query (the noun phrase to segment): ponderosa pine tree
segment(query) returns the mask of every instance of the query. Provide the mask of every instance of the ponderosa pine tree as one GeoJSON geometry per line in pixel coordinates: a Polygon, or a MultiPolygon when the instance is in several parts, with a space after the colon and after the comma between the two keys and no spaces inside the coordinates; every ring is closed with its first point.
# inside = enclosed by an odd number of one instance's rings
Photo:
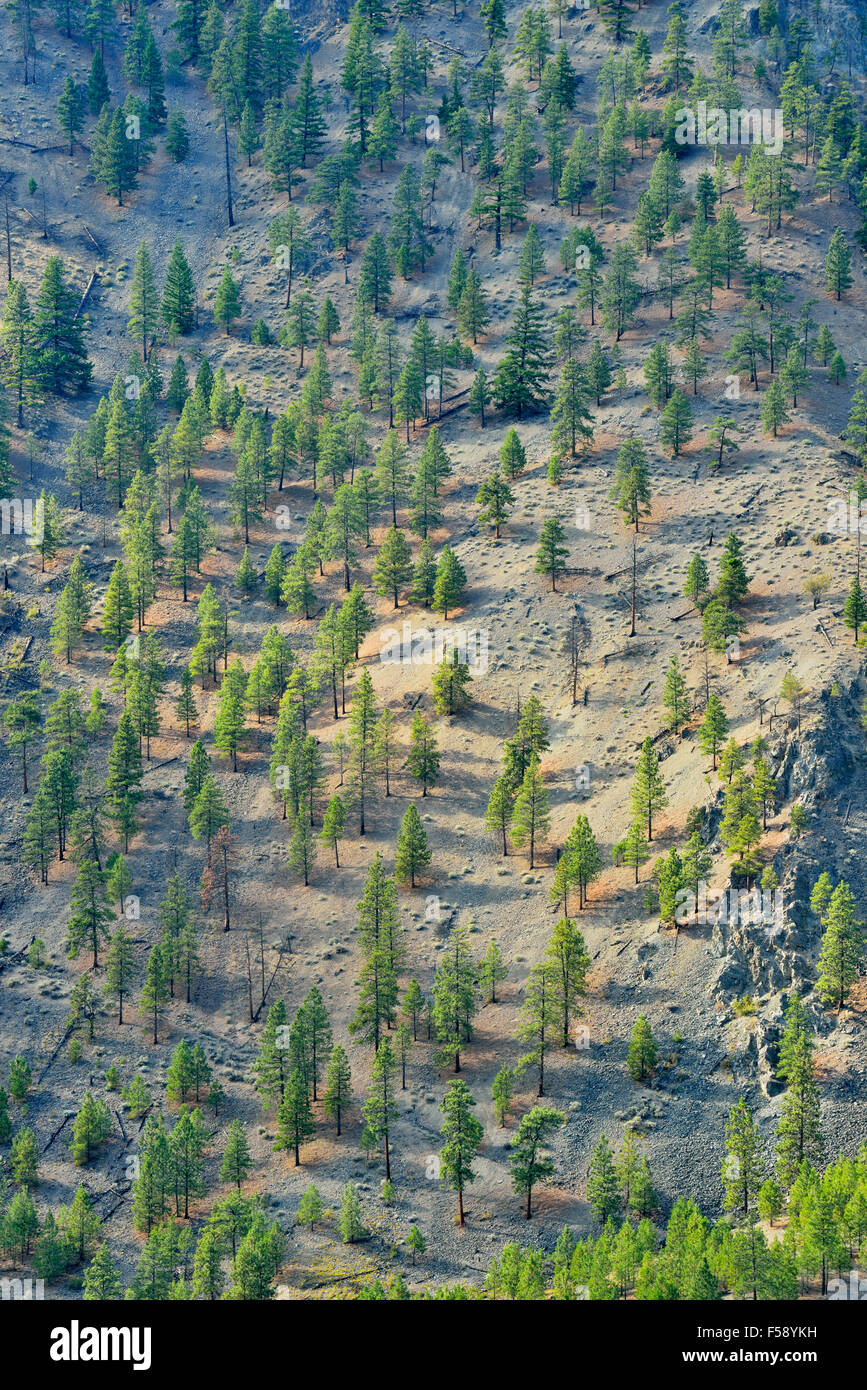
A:
{"type": "Polygon", "coordinates": [[[632,1079],[638,1082],[646,1081],[655,1069],[657,1060],[657,1048],[649,1025],[644,1015],[639,1015],[633,1028],[627,1056],[627,1069],[632,1079]]]}
{"type": "Polygon", "coordinates": [[[506,336],[506,352],[499,365],[492,386],[492,397],[502,409],[520,419],[546,405],[550,396],[549,384],[551,355],[543,325],[544,312],[528,285],[520,290],[519,302],[512,325],[506,336]]]}
{"type": "Polygon", "coordinates": [[[478,969],[470,951],[466,927],[459,923],[453,926],[438,966],[433,986],[432,1019],[440,1047],[439,1059],[444,1066],[453,1060],[455,1073],[461,1070],[461,1053],[473,1035],[473,1021],[478,1005],[477,991],[478,969]]]}
{"type": "Polygon", "coordinates": [[[829,293],[834,295],[837,301],[841,301],[844,291],[851,287],[853,280],[851,268],[851,254],[843,230],[839,226],[834,229],[829,244],[824,266],[826,287],[829,293]]]}
{"type": "Polygon", "coordinates": [[[485,828],[496,834],[502,842],[504,858],[508,853],[508,836],[510,832],[514,812],[515,790],[512,780],[509,776],[503,775],[497,779],[490,795],[485,815],[485,828]]]}
{"type": "Polygon", "coordinates": [[[683,448],[692,437],[692,410],[687,397],[680,388],[676,388],[663,409],[660,421],[660,438],[663,445],[674,457],[678,456],[683,448]]]}
{"type": "Polygon", "coordinates": [[[833,890],[821,918],[824,930],[818,963],[819,975],[817,988],[824,1002],[840,1010],[849,994],[857,976],[864,953],[864,923],[858,918],[855,899],[850,886],[845,880],[841,880],[833,890]]]}
{"type": "Polygon", "coordinates": [[[397,1000],[397,973],[402,963],[404,947],[397,907],[396,887],[393,879],[386,875],[381,857],[377,852],[366,879],[364,892],[359,908],[359,929],[365,962],[360,977],[361,991],[356,1014],[350,1026],[350,1033],[357,1034],[378,1048],[383,1027],[392,1024],[395,1015],[397,1000]]]}
{"type": "Polygon", "coordinates": [[[496,470],[491,476],[483,481],[476,495],[475,504],[481,508],[476,518],[482,524],[493,528],[496,539],[500,539],[500,528],[507,520],[509,512],[515,501],[514,495],[500,472],[496,470]]]}
{"type": "Polygon", "coordinates": [[[522,1119],[510,1151],[510,1167],[514,1191],[519,1195],[526,1195],[525,1215],[528,1220],[532,1217],[532,1193],[536,1186],[549,1180],[553,1175],[554,1169],[553,1162],[546,1148],[552,1133],[565,1122],[565,1116],[554,1108],[545,1106],[534,1106],[522,1119]]]}
{"type": "Polygon", "coordinates": [[[168,263],[160,310],[162,322],[172,335],[184,335],[191,331],[195,322],[195,306],[196,294],[194,281],[180,241],[176,240],[168,263]]]}
{"type": "Polygon", "coordinates": [[[52,255],[47,261],[36,299],[32,327],[35,376],[41,389],[56,394],[79,393],[88,387],[93,372],[84,343],[84,327],[77,318],[77,295],[65,281],[63,260],[52,255]]]}
{"type": "Polygon", "coordinates": [[[428,718],[421,710],[417,710],[413,717],[406,766],[411,775],[422,784],[422,796],[426,797],[429,788],[438,780],[440,764],[440,755],[437,747],[435,735],[430,726],[428,718]]]}
{"type": "Polygon", "coordinates": [[[39,380],[40,372],[32,317],[25,288],[19,281],[13,279],[9,281],[0,328],[0,339],[4,352],[3,360],[0,364],[0,380],[12,394],[15,401],[16,418],[19,429],[24,427],[24,408],[38,403],[41,396],[39,380]]]}
{"type": "Polygon", "coordinates": [[[164,967],[162,947],[158,944],[152,948],[148,961],[143,989],[140,996],[139,1009],[142,1015],[150,1022],[154,1044],[158,1043],[158,1032],[159,1022],[168,999],[168,992],[164,967]]]}
{"type": "Polygon", "coordinates": [[[676,736],[687,720],[690,712],[690,703],[689,694],[677,655],[673,654],[666,672],[663,694],[663,703],[667,710],[669,726],[676,736]]]}
{"type": "Polygon", "coordinates": [[[547,949],[545,959],[549,967],[552,1017],[560,1033],[562,1046],[567,1047],[571,1041],[570,1032],[572,1023],[580,1014],[580,1002],[587,992],[587,973],[591,964],[582,933],[568,917],[563,917],[556,925],[547,949]]]}
{"type": "Polygon", "coordinates": [[[111,936],[106,964],[106,981],[104,989],[105,996],[116,998],[118,1003],[118,1023],[123,1024],[123,1000],[130,993],[135,974],[135,955],[133,943],[122,923],[111,936]]]}
{"type": "Polygon", "coordinates": [[[274,1148],[294,1151],[295,1166],[300,1166],[300,1145],[314,1134],[316,1127],[307,1084],[300,1070],[296,1067],[292,1071],[288,1079],[277,1115],[277,1141],[274,1148]]]}
{"type": "Polygon", "coordinates": [[[214,303],[214,321],[224,327],[227,337],[233,321],[241,316],[240,289],[227,265],[224,272],[216,293],[214,303]]]}
{"type": "Polygon", "coordinates": [[[541,529],[538,549],[534,568],[536,572],[550,576],[552,592],[556,592],[556,580],[566,571],[564,562],[568,555],[568,549],[563,543],[566,539],[564,526],[560,518],[555,516],[546,520],[541,529]]]}
{"type": "Polygon", "coordinates": [[[862,589],[858,575],[853,577],[843,608],[843,624],[853,631],[855,645],[857,646],[859,641],[859,629],[867,623],[867,600],[862,589]]]}
{"type": "Polygon", "coordinates": [[[463,1227],[465,1218],[463,1199],[464,1190],[477,1177],[472,1165],[483,1139],[483,1127],[472,1112],[475,1102],[469,1089],[463,1079],[455,1078],[448,1083],[441,1107],[444,1118],[441,1130],[443,1145],[440,1151],[440,1162],[450,1187],[458,1194],[458,1224],[463,1227]]]}
{"type": "Polygon", "coordinates": [[[752,1115],[742,1097],[731,1109],[726,1124],[726,1145],[727,1157],[723,1164],[722,1175],[724,1186],[724,1205],[727,1210],[739,1212],[741,1219],[748,1219],[756,1200],[765,1175],[765,1167],[762,1142],[752,1115]]]}
{"type": "Polygon", "coordinates": [[[224,1153],[220,1169],[220,1177],[222,1181],[234,1183],[239,1194],[253,1164],[250,1154],[245,1130],[243,1124],[239,1119],[235,1119],[229,1125],[224,1153]]]}
{"type": "Polygon", "coordinates": [[[631,794],[631,807],[634,815],[642,817],[646,821],[648,842],[653,838],[653,817],[655,812],[665,807],[668,803],[664,781],[659,771],[657,756],[649,736],[642,744],[637,763],[631,794]]]}
{"type": "Polygon", "coordinates": [[[408,883],[411,888],[416,888],[416,876],[424,873],[431,863],[432,855],[427,844],[427,838],[415,805],[411,803],[408,807],[402,820],[395,852],[395,876],[398,882],[408,883]]]}
{"type": "Polygon", "coordinates": [[[515,801],[512,818],[511,833],[512,840],[517,848],[527,846],[530,869],[535,868],[535,854],[538,847],[545,840],[550,824],[548,796],[540,771],[538,756],[534,751],[530,757],[515,801]]]}
{"type": "Polygon", "coordinates": [[[91,950],[93,969],[98,968],[98,953],[101,945],[109,938],[109,927],[113,914],[107,900],[105,882],[105,876],[90,859],[83,859],[79,862],[72,890],[70,919],[67,930],[67,953],[75,959],[83,945],[91,950]]]}

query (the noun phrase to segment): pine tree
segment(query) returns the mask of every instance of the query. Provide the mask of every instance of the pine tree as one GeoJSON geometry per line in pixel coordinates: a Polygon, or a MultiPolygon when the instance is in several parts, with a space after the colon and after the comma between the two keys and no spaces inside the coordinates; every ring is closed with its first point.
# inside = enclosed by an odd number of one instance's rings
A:
{"type": "Polygon", "coordinates": [[[511,834],[513,842],[518,849],[527,844],[530,870],[535,867],[535,853],[538,846],[546,837],[550,822],[547,792],[540,771],[538,757],[534,752],[530,758],[514,805],[511,834]]]}
{"type": "Polygon", "coordinates": [[[836,346],[828,325],[822,324],[819,329],[813,348],[814,359],[826,367],[836,351],[836,346]]]}
{"type": "Polygon", "coordinates": [[[27,747],[34,739],[42,724],[42,720],[37,691],[26,691],[11,700],[4,711],[3,722],[10,745],[21,751],[22,789],[24,795],[28,795],[27,764],[27,747]]]}
{"type": "Polygon", "coordinates": [[[590,963],[581,932],[569,918],[563,917],[557,924],[546,952],[546,960],[549,966],[553,1016],[561,1035],[563,1047],[569,1046],[571,1024],[574,1018],[580,1015],[580,1001],[587,991],[586,978],[590,963]]]}
{"type": "Polygon", "coordinates": [[[90,859],[82,859],[78,866],[71,897],[71,915],[67,931],[67,946],[70,957],[75,958],[83,945],[92,951],[94,969],[98,968],[98,952],[101,945],[109,936],[108,926],[112,919],[112,913],[107,901],[105,889],[105,876],[90,859]]]}
{"type": "Polygon", "coordinates": [[[666,674],[663,693],[663,703],[667,710],[669,727],[677,735],[689,716],[690,710],[689,694],[676,653],[671,658],[666,674]]]}
{"type": "MultiPolygon", "coordinates": [[[[9,281],[0,329],[0,338],[4,351],[4,359],[0,367],[0,379],[5,387],[15,395],[17,427],[24,428],[24,407],[37,404],[40,398],[39,381],[39,364],[35,343],[33,322],[25,287],[13,278],[9,281]]],[[[6,446],[4,434],[3,475],[8,465],[5,451],[6,446]]]]}
{"type": "Polygon", "coordinates": [[[449,1185],[458,1194],[458,1218],[460,1227],[464,1225],[463,1195],[466,1186],[474,1181],[476,1176],[471,1164],[483,1141],[483,1127],[472,1113],[475,1102],[465,1082],[458,1077],[448,1083],[441,1107],[444,1118],[441,1130],[443,1145],[440,1151],[440,1161],[449,1185]]]}
{"type": "Polygon", "coordinates": [[[718,754],[723,745],[729,729],[728,720],[721,701],[717,695],[712,693],[708,699],[703,720],[698,731],[699,744],[702,752],[711,754],[713,762],[713,770],[716,771],[718,754]]]}
{"type": "Polygon", "coordinates": [[[422,874],[429,867],[432,857],[418,812],[414,804],[409,805],[402,820],[395,853],[395,876],[398,881],[404,883],[408,881],[411,888],[416,888],[416,874],[422,874]]]}
{"type": "Polygon", "coordinates": [[[521,1120],[510,1154],[510,1167],[514,1189],[518,1195],[526,1194],[525,1218],[530,1219],[532,1214],[532,1194],[535,1187],[548,1181],[553,1175],[553,1163],[546,1149],[550,1136],[565,1120],[565,1115],[550,1107],[534,1106],[521,1120]]]}
{"type": "Polygon", "coordinates": [[[397,999],[397,972],[402,960],[403,948],[396,902],[396,888],[393,879],[386,877],[380,854],[377,854],[366,879],[363,898],[359,906],[360,915],[359,926],[365,959],[360,978],[360,994],[355,1016],[348,1030],[378,1048],[383,1027],[393,1023],[397,999]]]}
{"type": "Polygon", "coordinates": [[[742,543],[734,533],[730,533],[726,540],[721,558],[719,579],[713,596],[722,603],[733,607],[742,601],[748,592],[749,580],[742,558],[742,543]]]}
{"type": "Polygon", "coordinates": [[[83,624],[89,615],[89,591],[92,586],[85,578],[80,556],[75,556],[67,584],[59,597],[51,630],[51,646],[57,655],[65,654],[67,664],[70,660],[72,648],[81,640],[83,624]]]}
{"type": "Polygon", "coordinates": [[[383,1038],[375,1054],[367,1099],[362,1110],[367,1133],[374,1144],[384,1143],[386,1171],[386,1180],[391,1180],[389,1139],[391,1126],[398,1113],[394,1089],[394,1076],[397,1065],[389,1038],[383,1038]]]}
{"type": "Polygon", "coordinates": [[[485,429],[485,408],[491,397],[486,374],[483,368],[479,368],[473,379],[468,399],[468,408],[471,414],[479,416],[481,427],[485,429]]]}
{"type": "Polygon", "coordinates": [[[20,1186],[28,1189],[36,1186],[40,1183],[39,1170],[39,1153],[33,1132],[28,1126],[17,1131],[12,1142],[10,1164],[13,1180],[20,1186]]]}
{"type": "Polygon", "coordinates": [[[651,738],[647,737],[642,744],[637,763],[631,794],[631,807],[634,815],[646,820],[648,841],[652,840],[653,814],[668,804],[664,781],[659,771],[657,756],[653,748],[651,738]]]}
{"type": "Polygon", "coordinates": [[[434,611],[443,613],[444,620],[448,620],[449,611],[461,605],[467,581],[466,573],[455,552],[447,543],[443,548],[437,568],[432,604],[434,611]]]}
{"type": "Polygon", "coordinates": [[[296,1222],[300,1225],[308,1225],[312,1228],[322,1217],[324,1209],[321,1197],[315,1185],[311,1183],[302,1195],[296,1213],[296,1222]]]}
{"type": "Polygon", "coordinates": [[[460,656],[457,646],[446,653],[441,663],[434,670],[432,680],[432,689],[435,709],[438,714],[451,717],[462,712],[469,704],[472,698],[468,688],[472,681],[467,663],[460,661],[460,656]]]}
{"type": "Polygon", "coordinates": [[[600,1137],[591,1155],[586,1192],[587,1200],[596,1219],[601,1226],[605,1226],[606,1222],[617,1214],[621,1205],[620,1186],[617,1175],[614,1156],[607,1138],[603,1132],[600,1137]]]}
{"type": "Polygon", "coordinates": [[[87,84],[87,97],[91,115],[99,115],[110,99],[110,93],[107,74],[102,54],[98,49],[93,56],[87,84]]]}
{"type": "Polygon", "coordinates": [[[304,885],[309,886],[309,875],[316,856],[316,847],[308,816],[299,813],[296,818],[289,847],[289,864],[296,875],[303,877],[304,885]]]}
{"type": "Polygon", "coordinates": [[[110,814],[124,838],[124,851],[129,849],[129,837],[137,828],[135,807],[142,794],[140,788],[142,773],[140,743],[130,711],[125,709],[120,718],[109,758],[106,786],[110,814]]]}
{"type": "Polygon", "coordinates": [[[587,901],[587,887],[598,875],[602,867],[602,858],[586,816],[579,815],[563,846],[563,853],[558,863],[551,891],[552,904],[562,897],[565,911],[568,888],[576,885],[579,890],[579,909],[583,910],[587,901]]]}
{"type": "Polygon", "coordinates": [[[346,822],[346,811],[343,801],[337,794],[330,799],[324,815],[322,827],[319,837],[324,844],[330,845],[334,852],[336,868],[340,868],[338,844],[344,835],[346,822]]]}
{"type": "Polygon", "coordinates": [[[485,292],[480,278],[475,269],[471,268],[467,273],[457,302],[454,306],[459,327],[466,337],[471,337],[474,345],[478,342],[478,337],[485,329],[489,320],[489,312],[485,292]]]}
{"type": "Polygon", "coordinates": [[[649,1025],[644,1015],[639,1015],[634,1026],[627,1056],[627,1069],[632,1079],[637,1082],[646,1081],[652,1074],[657,1064],[657,1048],[649,1025]]]}
{"type": "MultiPolygon", "coordinates": [[[[70,73],[67,77],[58,102],[57,109],[58,124],[69,140],[71,158],[74,154],[76,140],[84,127],[83,93],[70,73]]],[[[98,99],[98,93],[94,91],[94,97],[98,99]]],[[[103,65],[103,77],[105,72],[103,65]]]]}
{"type": "Polygon", "coordinates": [[[226,1144],[220,1169],[220,1177],[222,1181],[234,1183],[240,1196],[242,1185],[253,1165],[253,1161],[250,1155],[244,1124],[236,1118],[229,1125],[226,1144]]]}
{"type": "Polygon", "coordinates": [[[854,634],[855,645],[858,646],[859,636],[859,628],[867,622],[867,603],[857,575],[852,580],[843,609],[843,622],[854,634]]]}
{"type": "Polygon", "coordinates": [[[723,1165],[722,1174],[724,1185],[724,1205],[726,1210],[738,1211],[743,1219],[748,1220],[764,1179],[764,1161],[761,1141],[752,1116],[744,1100],[740,1099],[731,1109],[726,1124],[726,1145],[727,1157],[723,1165]]]}
{"type": "Polygon", "coordinates": [[[849,884],[842,879],[834,889],[822,918],[824,933],[818,961],[819,975],[817,987],[824,1002],[835,1007],[838,1012],[843,1007],[857,976],[864,952],[863,922],[857,917],[855,899],[849,884]]]}
{"type": "Polygon", "coordinates": [[[187,739],[191,739],[191,725],[195,725],[198,720],[198,708],[193,687],[193,678],[189,667],[185,667],[181,674],[179,693],[175,708],[179,722],[183,725],[187,739]]]}
{"type": "Polygon", "coordinates": [[[517,1071],[522,1072],[531,1066],[537,1069],[537,1094],[541,1097],[544,1093],[545,1069],[545,1057],[553,1045],[553,1038],[557,1025],[554,990],[554,967],[548,959],[544,959],[531,970],[527,984],[517,1030],[517,1039],[529,1050],[520,1058],[517,1071]]]}
{"type": "Polygon", "coordinates": [[[149,956],[144,985],[141,993],[139,1007],[143,1016],[149,1019],[152,1026],[154,1044],[158,1043],[158,1024],[168,998],[162,947],[158,944],[153,947],[149,956]]]}
{"type": "Polygon", "coordinates": [[[217,289],[214,304],[214,314],[215,322],[223,326],[228,337],[232,322],[241,315],[239,288],[228,266],[224,270],[221,281],[217,289]]]}
{"type": "Polygon", "coordinates": [[[300,1145],[315,1133],[315,1122],[309,1096],[307,1084],[300,1070],[296,1066],[290,1074],[278,1112],[277,1134],[278,1138],[274,1148],[294,1150],[295,1166],[300,1165],[300,1145]]]}
{"type": "Polygon", "coordinates": [[[786,408],[786,402],[782,384],[777,380],[770,382],[762,402],[761,415],[764,432],[769,433],[776,437],[781,426],[788,422],[790,417],[786,408]]]}
{"type": "Polygon", "coordinates": [[[344,1187],[341,1198],[341,1207],[339,1221],[339,1232],[344,1243],[352,1244],[360,1240],[364,1232],[360,1202],[354,1185],[350,1182],[344,1187]]]}
{"type": "Polygon", "coordinates": [[[337,1044],[331,1052],[326,1073],[323,1101],[325,1112],[336,1121],[337,1135],[341,1135],[341,1120],[351,1101],[352,1094],[351,1085],[351,1069],[343,1046],[337,1044]]]}
{"type": "Polygon", "coordinates": [[[507,776],[501,776],[496,782],[491,792],[485,815],[485,828],[498,835],[502,839],[503,857],[507,857],[507,836],[510,831],[514,812],[515,790],[511,779],[507,776]]]}
{"type": "Polygon", "coordinates": [[[564,573],[565,567],[564,562],[568,555],[568,549],[563,543],[566,538],[563,524],[559,517],[553,517],[546,520],[542,526],[534,569],[537,573],[550,575],[552,592],[556,592],[556,582],[558,577],[564,573]]]}
{"type": "MultiPolygon", "coordinates": [[[[821,1132],[819,1095],[816,1079],[811,1036],[802,1031],[790,1045],[786,1059],[786,1076],[787,1088],[783,1097],[780,1117],[776,1128],[777,1150],[777,1173],[783,1187],[790,1188],[805,1164],[818,1167],[824,1161],[824,1145],[821,1132]]],[[[762,1193],[759,1194],[759,1209],[761,1214],[762,1193]]]]}
{"type": "Polygon", "coordinates": [[[403,532],[394,523],[386,533],[375,560],[373,570],[374,587],[378,595],[392,597],[395,610],[399,607],[399,593],[410,582],[413,572],[412,557],[409,545],[403,532]]]}
{"type": "Polygon", "coordinates": [[[692,411],[687,396],[677,387],[663,410],[660,423],[660,436],[662,444],[675,458],[692,437],[692,411]]]}
{"type": "Polygon", "coordinates": [[[142,348],[142,359],[147,360],[149,348],[149,340],[153,342],[159,321],[159,296],[147,245],[143,241],[138,248],[131,291],[129,317],[127,328],[129,335],[140,337],[142,348]]]}
{"type": "Polygon", "coordinates": [[[499,365],[492,386],[492,395],[497,404],[509,414],[515,414],[518,419],[546,405],[549,397],[550,352],[543,326],[543,310],[533,296],[531,289],[525,285],[520,292],[518,307],[511,327],[506,336],[506,352],[499,365]]]}
{"type": "Polygon", "coordinates": [[[432,251],[426,237],[423,222],[421,184],[419,173],[413,164],[407,164],[402,171],[397,182],[393,199],[388,244],[397,274],[404,280],[409,279],[417,268],[424,272],[426,262],[432,251]]]}
{"type": "Polygon", "coordinates": [[[467,939],[467,930],[461,923],[452,927],[436,973],[433,990],[432,1018],[440,1046],[440,1059],[443,1065],[453,1059],[455,1073],[461,1070],[461,1053],[473,1035],[473,1021],[477,1006],[477,967],[471,955],[467,939]]]}
{"type": "Polygon", "coordinates": [[[428,789],[439,779],[440,755],[437,748],[435,736],[430,727],[427,717],[421,710],[417,710],[413,717],[406,767],[412,776],[422,783],[422,796],[426,798],[428,789]]]}
{"type": "Polygon", "coordinates": [[[97,1149],[105,1142],[112,1130],[112,1116],[108,1106],[103,1099],[95,1099],[88,1090],[84,1097],[79,1111],[74,1121],[71,1148],[73,1160],[79,1167],[88,1164],[97,1149]]]}
{"type": "Polygon", "coordinates": [[[121,1299],[123,1287],[120,1273],[109,1251],[107,1242],[102,1241],[93,1259],[87,1267],[84,1274],[84,1284],[83,1299],[97,1301],[117,1301],[121,1299]]]}
{"type": "Polygon", "coordinates": [[[106,980],[104,992],[107,996],[116,998],[118,1002],[118,1023],[123,1024],[123,1000],[130,992],[135,972],[135,954],[132,941],[122,924],[110,937],[106,968],[106,980]]]}
{"type": "Polygon", "coordinates": [[[169,113],[166,132],[165,143],[166,151],[174,162],[179,164],[185,161],[190,149],[190,140],[184,113],[178,106],[169,113]]]}
{"type": "Polygon", "coordinates": [[[162,321],[171,334],[185,335],[191,331],[195,322],[195,284],[180,241],[176,240],[167,267],[160,313],[162,321]]]}
{"type": "Polygon", "coordinates": [[[92,372],[83,339],[84,328],[77,318],[77,296],[65,281],[63,260],[52,255],[47,261],[38,292],[32,324],[35,375],[41,389],[56,394],[81,392],[88,387],[92,372]]]}

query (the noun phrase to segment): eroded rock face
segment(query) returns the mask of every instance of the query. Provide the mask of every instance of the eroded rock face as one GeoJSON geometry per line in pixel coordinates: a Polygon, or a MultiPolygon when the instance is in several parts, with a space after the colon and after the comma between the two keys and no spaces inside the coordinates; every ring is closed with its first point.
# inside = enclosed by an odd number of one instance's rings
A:
{"type": "Polygon", "coordinates": [[[350,8],[349,0],[291,0],[291,14],[301,47],[307,47],[311,38],[321,38],[330,33],[340,24],[347,22],[350,8]]]}
{"type": "MultiPolygon", "coordinates": [[[[859,720],[862,693],[860,681],[834,695],[824,691],[818,698],[819,722],[797,735],[797,720],[790,721],[785,734],[772,741],[769,754],[778,789],[778,804],[798,799],[810,816],[809,832],[803,839],[787,841],[776,855],[773,866],[780,880],[780,907],[775,913],[769,901],[764,913],[729,912],[712,926],[711,949],[716,961],[710,985],[710,992],[724,1005],[749,995],[759,1005],[748,1053],[762,1092],[769,1098],[783,1089],[775,1074],[785,1009],[792,994],[797,992],[810,1006],[817,1034],[827,1033],[833,1025],[813,995],[822,929],[808,902],[813,884],[824,869],[835,881],[846,877],[859,899],[865,894],[864,871],[857,845],[863,840],[862,808],[867,808],[867,769],[859,720]]],[[[719,827],[718,807],[714,805],[706,816],[704,831],[719,827]]]]}

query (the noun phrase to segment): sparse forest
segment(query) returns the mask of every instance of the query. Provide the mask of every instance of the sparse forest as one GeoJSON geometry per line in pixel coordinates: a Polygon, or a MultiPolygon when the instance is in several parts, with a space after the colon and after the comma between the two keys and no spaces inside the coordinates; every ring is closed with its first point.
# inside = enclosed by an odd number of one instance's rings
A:
{"type": "Polygon", "coordinates": [[[152,0],[11,0],[4,6],[0,123],[0,773],[6,809],[0,836],[0,1275],[5,1299],[35,1279],[47,1300],[815,1300],[829,1298],[867,1261],[867,870],[867,588],[861,553],[867,530],[867,18],[860,0],[599,0],[512,5],[502,0],[152,0]]]}

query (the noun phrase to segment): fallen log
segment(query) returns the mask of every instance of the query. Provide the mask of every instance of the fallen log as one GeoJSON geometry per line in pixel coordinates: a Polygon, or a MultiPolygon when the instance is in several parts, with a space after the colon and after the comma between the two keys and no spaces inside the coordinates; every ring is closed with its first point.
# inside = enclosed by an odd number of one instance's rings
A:
{"type": "Polygon", "coordinates": [[[48,1061],[37,1079],[37,1086],[41,1083],[54,1061],[60,1049],[72,1033],[75,1025],[74,1024],[67,1027],[65,1031],[55,1047],[48,1061]]]}
{"type": "Polygon", "coordinates": [[[103,255],[103,248],[90,230],[86,224],[82,223],[83,230],[91,243],[100,255],[103,255]]]}
{"type": "Polygon", "coordinates": [[[26,956],[36,936],[32,936],[31,941],[28,945],[13,953],[4,956],[0,956],[0,969],[7,965],[22,961],[26,956]]]}
{"type": "Polygon", "coordinates": [[[180,755],[176,755],[171,758],[147,768],[143,771],[143,776],[146,776],[153,772],[179,761],[180,755]]]}
{"type": "Polygon", "coordinates": [[[42,1151],[43,1156],[46,1153],[66,1125],[73,1116],[71,1111],[64,1118],[60,1124],[52,1134],[42,1151]]]}
{"type": "Polygon", "coordinates": [[[92,288],[98,276],[97,271],[94,271],[91,276],[80,302],[72,318],[76,320],[84,307],[90,294],[92,288]]]}

